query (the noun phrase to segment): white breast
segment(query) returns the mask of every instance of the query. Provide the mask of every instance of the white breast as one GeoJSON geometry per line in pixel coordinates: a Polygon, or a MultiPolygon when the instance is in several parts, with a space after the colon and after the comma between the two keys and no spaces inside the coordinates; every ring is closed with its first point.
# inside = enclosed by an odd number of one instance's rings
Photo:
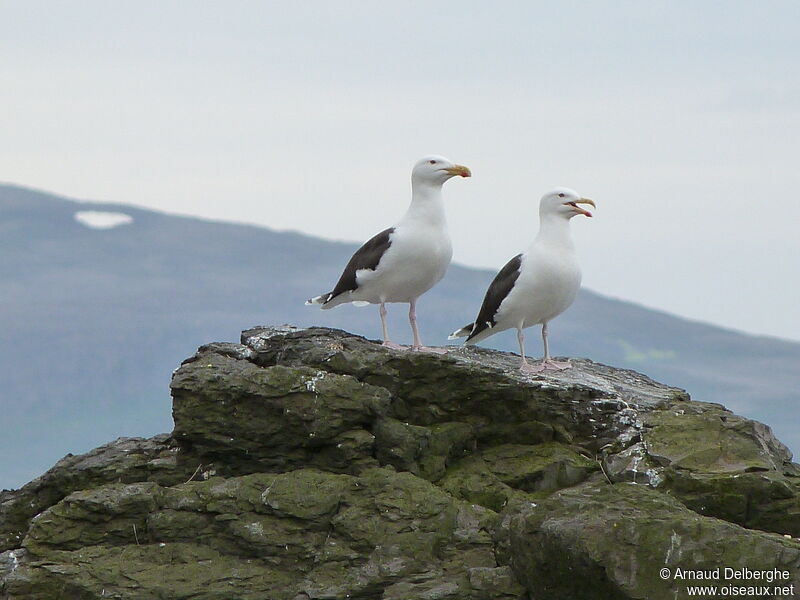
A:
{"type": "Polygon", "coordinates": [[[527,327],[549,321],[566,310],[573,302],[580,287],[581,273],[574,251],[534,245],[529,252],[523,255],[520,274],[509,296],[501,303],[496,319],[503,328],[516,327],[527,327]]]}
{"type": "Polygon", "coordinates": [[[353,299],[361,299],[372,302],[407,302],[422,295],[443,278],[452,258],[452,244],[446,230],[439,227],[423,226],[406,227],[398,224],[391,238],[391,244],[375,271],[364,270],[357,272],[358,292],[353,294],[353,299]]]}

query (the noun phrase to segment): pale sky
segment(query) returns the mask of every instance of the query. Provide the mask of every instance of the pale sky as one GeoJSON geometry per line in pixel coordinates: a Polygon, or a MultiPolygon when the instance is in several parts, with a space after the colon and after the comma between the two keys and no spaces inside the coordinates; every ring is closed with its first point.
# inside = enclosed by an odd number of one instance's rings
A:
{"type": "Polygon", "coordinates": [[[800,340],[800,34],[800,2],[675,1],[663,2],[449,2],[340,2],[62,1],[0,0],[0,180],[85,199],[121,202],[177,213],[245,222],[357,242],[392,224],[407,208],[410,166],[424,154],[437,153],[472,167],[474,178],[448,182],[445,193],[456,262],[495,269],[528,245],[536,232],[538,199],[550,186],[566,185],[597,201],[596,219],[572,220],[586,287],[605,294],[736,329],[800,340]]]}

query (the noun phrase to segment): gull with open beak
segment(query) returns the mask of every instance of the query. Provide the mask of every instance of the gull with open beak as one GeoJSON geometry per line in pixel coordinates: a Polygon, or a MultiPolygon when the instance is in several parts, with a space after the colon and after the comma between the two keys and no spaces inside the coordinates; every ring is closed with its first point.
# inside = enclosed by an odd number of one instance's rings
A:
{"type": "Polygon", "coordinates": [[[416,303],[419,297],[433,287],[444,276],[452,257],[452,245],[447,231],[442,192],[442,185],[453,176],[470,177],[471,173],[467,167],[456,164],[441,156],[434,155],[421,158],[412,169],[412,200],[407,212],[397,224],[381,232],[366,242],[351,258],[332,291],[310,299],[305,304],[320,304],[322,309],[329,309],[344,303],[352,303],[356,305],[378,304],[382,327],[384,345],[396,349],[406,349],[390,340],[386,323],[387,303],[409,303],[409,319],[413,336],[412,350],[445,353],[444,349],[427,348],[422,344],[416,318],[416,303]]]}
{"type": "Polygon", "coordinates": [[[581,274],[570,232],[569,220],[578,214],[591,218],[593,214],[579,205],[596,206],[593,201],[568,188],[556,188],[543,196],[539,206],[540,230],[529,249],[511,259],[500,271],[489,286],[475,321],[454,332],[449,339],[466,337],[465,345],[475,344],[500,331],[516,328],[521,358],[520,370],[536,373],[548,369],[565,369],[571,366],[569,362],[558,362],[551,359],[548,343],[548,325],[551,320],[566,310],[573,302],[580,287],[581,274]],[[542,324],[544,355],[541,363],[532,365],[526,360],[523,328],[542,324]]]}

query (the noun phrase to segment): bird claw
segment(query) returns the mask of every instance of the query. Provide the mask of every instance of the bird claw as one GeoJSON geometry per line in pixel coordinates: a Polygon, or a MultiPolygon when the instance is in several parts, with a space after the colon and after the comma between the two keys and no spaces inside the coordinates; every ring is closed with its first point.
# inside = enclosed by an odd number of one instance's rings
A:
{"type": "Polygon", "coordinates": [[[398,351],[409,351],[436,354],[446,354],[449,350],[442,348],[419,346],[405,346],[389,341],[384,341],[381,346],[398,351]]]}
{"type": "Polygon", "coordinates": [[[573,367],[570,361],[561,362],[557,361],[549,360],[551,361],[543,361],[542,364],[544,369],[555,370],[563,370],[568,369],[573,367]]]}
{"type": "Polygon", "coordinates": [[[521,371],[529,373],[540,373],[546,370],[563,370],[571,368],[572,366],[570,362],[561,362],[550,360],[543,360],[539,363],[533,365],[524,360],[520,366],[521,371]]]}
{"type": "Polygon", "coordinates": [[[417,352],[421,352],[441,355],[445,354],[449,351],[444,348],[429,347],[423,346],[412,346],[411,350],[417,352]]]}
{"type": "Polygon", "coordinates": [[[393,342],[387,340],[382,343],[382,346],[391,349],[401,351],[405,351],[409,350],[409,348],[400,344],[393,342]]]}

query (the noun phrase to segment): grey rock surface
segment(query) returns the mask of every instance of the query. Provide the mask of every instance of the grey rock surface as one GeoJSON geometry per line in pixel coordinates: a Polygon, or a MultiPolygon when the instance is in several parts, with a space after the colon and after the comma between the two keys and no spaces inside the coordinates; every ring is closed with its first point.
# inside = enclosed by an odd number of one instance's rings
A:
{"type": "Polygon", "coordinates": [[[800,474],[789,453],[764,425],[736,416],[718,405],[690,401],[685,391],[660,384],[640,374],[577,359],[567,371],[533,376],[519,373],[515,355],[471,348],[440,355],[392,350],[337,329],[277,327],[244,331],[241,344],[204,345],[175,372],[172,380],[174,432],[148,440],[120,439],[81,457],[67,457],[41,478],[0,498],[0,597],[44,599],[157,598],[203,599],[244,598],[302,600],[338,598],[403,599],[675,598],[686,581],[660,578],[660,569],[777,568],[791,573],[787,585],[800,584],[800,474]]]}

